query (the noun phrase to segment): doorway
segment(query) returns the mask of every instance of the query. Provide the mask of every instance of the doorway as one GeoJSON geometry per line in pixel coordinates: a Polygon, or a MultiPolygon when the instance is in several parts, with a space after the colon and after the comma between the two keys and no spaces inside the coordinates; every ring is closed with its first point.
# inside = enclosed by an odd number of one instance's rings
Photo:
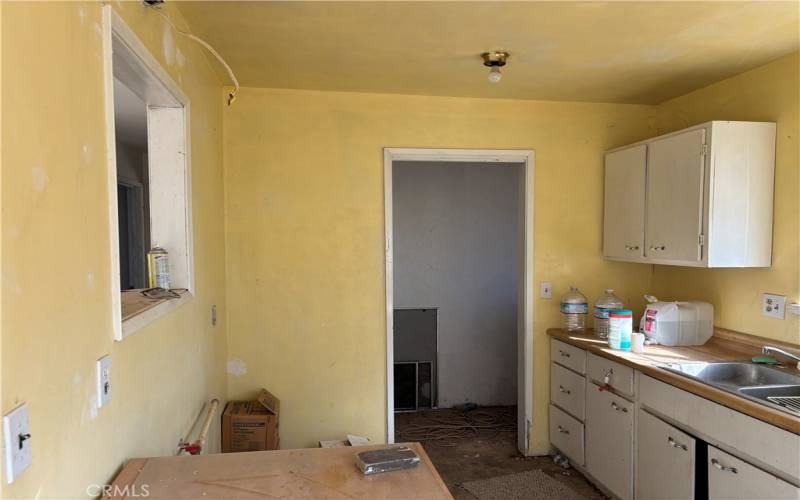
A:
{"type": "Polygon", "coordinates": [[[395,359],[395,353],[406,352],[394,335],[408,335],[402,323],[396,324],[398,310],[437,310],[436,352],[433,357],[432,406],[450,407],[473,402],[487,406],[516,404],[516,443],[519,451],[527,456],[532,416],[533,303],[532,298],[533,254],[533,151],[501,150],[435,150],[386,148],[385,154],[386,291],[387,315],[387,442],[395,442],[395,363],[401,361],[427,361],[395,359]],[[495,268],[481,274],[481,268],[489,266],[495,268]],[[463,277],[472,269],[476,270],[474,276],[463,277]]]}

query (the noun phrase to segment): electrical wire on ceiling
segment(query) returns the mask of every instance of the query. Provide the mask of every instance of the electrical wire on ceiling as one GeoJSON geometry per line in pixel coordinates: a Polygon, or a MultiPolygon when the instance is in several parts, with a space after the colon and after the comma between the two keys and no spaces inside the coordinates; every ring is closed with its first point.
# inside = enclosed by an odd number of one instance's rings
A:
{"type": "Polygon", "coordinates": [[[236,101],[240,86],[238,81],[232,69],[218,52],[208,43],[202,39],[192,34],[177,27],[169,17],[169,16],[160,10],[162,3],[149,3],[145,2],[145,6],[153,10],[163,17],[172,28],[179,34],[199,44],[205,48],[223,65],[232,81],[234,87],[232,91],[228,93],[228,97],[227,102],[228,106],[232,105],[236,101]]]}

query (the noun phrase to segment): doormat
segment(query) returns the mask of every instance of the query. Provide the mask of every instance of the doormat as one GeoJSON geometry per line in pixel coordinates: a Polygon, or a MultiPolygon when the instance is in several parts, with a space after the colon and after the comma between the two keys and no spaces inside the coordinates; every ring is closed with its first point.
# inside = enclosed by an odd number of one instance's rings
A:
{"type": "Polygon", "coordinates": [[[461,487],[476,497],[480,500],[549,500],[553,499],[566,500],[585,500],[585,498],[540,470],[532,470],[526,472],[495,477],[487,479],[471,481],[462,483],[461,487]]]}

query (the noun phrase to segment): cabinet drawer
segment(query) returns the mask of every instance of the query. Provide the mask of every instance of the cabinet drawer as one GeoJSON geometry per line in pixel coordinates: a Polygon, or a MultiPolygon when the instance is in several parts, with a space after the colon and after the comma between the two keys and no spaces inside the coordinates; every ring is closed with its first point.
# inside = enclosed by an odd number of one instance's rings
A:
{"type": "Polygon", "coordinates": [[[709,499],[745,499],[749,500],[768,499],[800,499],[800,489],[737,458],[714,447],[709,445],[707,467],[709,494],[709,499]]]}
{"type": "Polygon", "coordinates": [[[593,380],[601,384],[605,382],[605,377],[608,376],[608,383],[618,392],[625,395],[633,397],[634,393],[634,370],[630,368],[605,358],[590,353],[588,363],[588,377],[593,380]]]}
{"type": "Polygon", "coordinates": [[[557,340],[551,339],[551,360],[581,374],[586,374],[586,351],[557,340]]]}
{"type": "Polygon", "coordinates": [[[586,381],[584,377],[562,367],[552,362],[551,367],[551,381],[550,394],[551,402],[563,410],[580,420],[585,419],[585,395],[586,381]]]}
{"type": "Polygon", "coordinates": [[[692,430],[694,434],[713,445],[722,444],[727,448],[736,450],[736,454],[744,459],[779,475],[783,475],[794,483],[800,482],[800,436],[789,432],[647,376],[640,374],[639,389],[640,404],[692,430]]]}
{"type": "Polygon", "coordinates": [[[584,425],[580,422],[558,408],[551,404],[550,409],[549,427],[550,441],[557,448],[573,462],[578,465],[583,466],[584,462],[584,425]]]}
{"type": "Polygon", "coordinates": [[[694,498],[695,472],[695,439],[645,411],[639,410],[637,433],[637,459],[635,488],[636,492],[635,497],[641,499],[654,499],[672,500],[683,499],[690,500],[694,498]]]}
{"type": "Polygon", "coordinates": [[[608,391],[599,391],[596,385],[589,383],[587,387],[586,432],[586,466],[589,473],[615,495],[624,500],[631,499],[633,495],[633,446],[634,404],[608,391]]]}

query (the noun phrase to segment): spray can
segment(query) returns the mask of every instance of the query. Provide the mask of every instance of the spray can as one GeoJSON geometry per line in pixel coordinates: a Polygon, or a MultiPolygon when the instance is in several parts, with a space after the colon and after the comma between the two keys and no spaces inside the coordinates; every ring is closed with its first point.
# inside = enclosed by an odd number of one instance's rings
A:
{"type": "Polygon", "coordinates": [[[148,271],[148,283],[150,288],[161,287],[159,288],[170,289],[168,252],[161,247],[155,246],[147,253],[148,271]]]}

